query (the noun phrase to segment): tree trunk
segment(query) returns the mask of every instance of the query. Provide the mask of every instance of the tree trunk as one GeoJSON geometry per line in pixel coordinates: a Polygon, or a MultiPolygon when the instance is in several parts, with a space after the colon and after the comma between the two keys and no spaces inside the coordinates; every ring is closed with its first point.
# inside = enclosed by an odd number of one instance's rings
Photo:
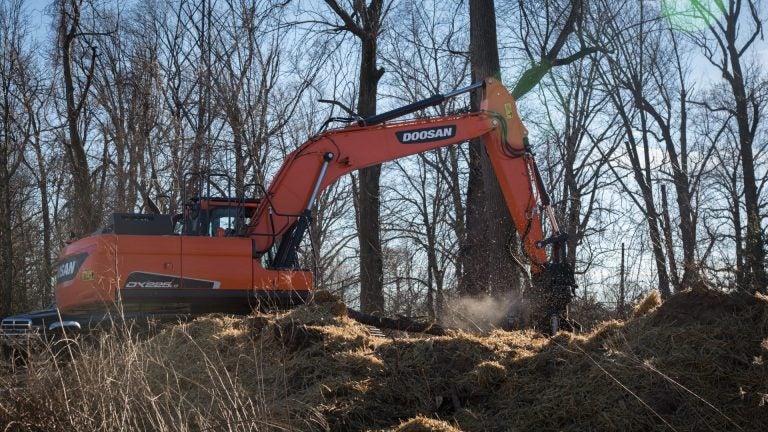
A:
{"type": "MultiPolygon", "coordinates": [[[[516,249],[517,235],[493,168],[481,139],[476,139],[470,142],[470,175],[467,193],[467,237],[462,255],[464,274],[461,289],[463,293],[474,295],[486,291],[496,294],[519,292],[521,284],[521,272],[511,259],[510,248],[516,249]]],[[[497,44],[494,0],[474,0],[469,2],[470,14],[470,53],[473,83],[490,76],[500,79],[500,67],[497,44]]],[[[479,110],[481,95],[477,91],[470,102],[473,111],[479,110]]]]}
{"type": "MultiPolygon", "coordinates": [[[[644,154],[644,159],[642,165],[637,149],[638,143],[634,136],[635,130],[620,98],[614,97],[613,102],[622,121],[626,134],[627,140],[624,145],[631,163],[634,178],[640,190],[643,202],[634,201],[638,207],[643,213],[648,224],[652,250],[658,274],[658,289],[663,300],[671,296],[669,276],[666,265],[661,233],[659,227],[659,217],[656,210],[652,187],[652,178],[651,173],[647,124],[644,112],[640,111],[640,118],[641,122],[640,129],[643,133],[642,137],[644,154]]],[[[618,180],[628,193],[632,193],[623,182],[616,173],[618,180]]]]}
{"type": "MultiPolygon", "coordinates": [[[[377,165],[360,170],[358,200],[360,212],[359,229],[358,234],[360,249],[360,295],[362,312],[369,314],[384,312],[383,280],[383,267],[380,231],[380,183],[381,165],[377,165]]],[[[376,98],[379,79],[383,73],[383,69],[377,69],[376,65],[377,47],[377,34],[367,36],[362,42],[361,63],[360,67],[359,82],[358,114],[364,117],[376,114],[376,98]]]]}
{"type": "Polygon", "coordinates": [[[650,187],[641,185],[647,213],[646,218],[649,225],[649,232],[653,254],[657,269],[658,275],[658,289],[661,295],[662,299],[668,299],[671,295],[669,275],[665,261],[665,256],[662,244],[661,234],[659,228],[659,223],[654,204],[654,200],[650,191],[650,187]]]}
{"type": "Polygon", "coordinates": [[[735,279],[736,287],[742,290],[745,285],[744,281],[745,277],[744,265],[743,236],[742,218],[741,213],[738,178],[738,174],[736,169],[733,170],[730,179],[731,206],[730,211],[734,229],[735,255],[735,279]]]}
{"type": "Polygon", "coordinates": [[[646,219],[648,223],[652,249],[658,273],[658,289],[663,300],[671,297],[670,283],[665,258],[661,233],[659,227],[659,218],[656,210],[652,187],[652,178],[650,174],[650,153],[647,134],[647,126],[645,121],[645,117],[641,114],[642,127],[643,132],[644,162],[641,166],[639,156],[635,146],[629,140],[626,144],[627,150],[632,162],[632,166],[635,179],[641,191],[644,203],[644,210],[646,219]]]}
{"type": "MultiPolygon", "coordinates": [[[[674,246],[671,228],[671,220],[669,215],[668,202],[666,190],[666,185],[661,185],[660,190],[661,190],[662,210],[663,230],[665,241],[667,257],[669,264],[669,271],[673,288],[676,293],[687,286],[683,285],[681,288],[681,282],[678,274],[674,251],[674,246]]],[[[683,279],[685,281],[685,275],[683,279]]],[[[681,220],[681,225],[683,224],[681,220]]]]}
{"type": "MultiPolygon", "coordinates": [[[[758,292],[764,293],[768,292],[768,280],[765,269],[765,256],[759,210],[759,199],[756,181],[752,145],[754,134],[750,126],[748,101],[740,63],[734,40],[729,46],[733,76],[730,82],[735,101],[736,122],[738,126],[740,153],[742,164],[744,187],[745,206],[747,214],[747,221],[744,256],[745,277],[743,288],[753,293],[758,292]]],[[[752,122],[758,122],[757,117],[752,122]]]]}
{"type": "Polygon", "coordinates": [[[566,213],[565,218],[565,229],[568,236],[566,243],[567,248],[566,253],[566,258],[569,265],[574,269],[576,268],[576,257],[577,246],[581,238],[580,228],[582,224],[581,217],[582,199],[581,190],[578,184],[575,164],[577,153],[577,131],[570,128],[565,129],[570,132],[566,134],[563,145],[565,146],[565,159],[563,167],[564,192],[563,199],[567,207],[564,211],[566,213]]]}
{"type": "Polygon", "coordinates": [[[0,187],[0,199],[2,199],[2,211],[0,211],[0,247],[2,250],[0,254],[0,265],[2,265],[2,270],[0,274],[0,317],[4,317],[12,313],[13,299],[13,245],[11,225],[11,211],[10,188],[7,176],[3,176],[3,183],[0,187]]]}
{"type": "MultiPolygon", "coordinates": [[[[690,180],[687,170],[687,141],[685,130],[687,126],[686,105],[686,93],[681,91],[681,108],[679,152],[675,145],[670,124],[642,94],[640,89],[634,89],[635,96],[639,103],[641,109],[653,118],[660,130],[672,168],[672,176],[675,189],[680,221],[679,225],[683,251],[683,271],[682,280],[678,276],[674,256],[671,255],[672,247],[671,225],[665,220],[665,235],[668,251],[670,266],[670,272],[675,290],[685,289],[698,282],[701,278],[695,259],[696,244],[694,215],[691,203],[691,193],[690,180]]],[[[663,212],[667,212],[666,188],[662,185],[662,200],[663,212]]]]}
{"type": "Polygon", "coordinates": [[[94,204],[88,163],[86,153],[79,129],[79,125],[84,104],[95,65],[95,52],[96,48],[92,48],[91,65],[82,94],[76,99],[74,81],[72,70],[72,47],[80,31],[80,3],[76,0],[70,0],[69,9],[63,1],[61,5],[59,30],[60,34],[64,88],[66,104],[66,114],[69,139],[64,141],[68,161],[70,165],[73,180],[72,201],[72,229],[79,235],[87,234],[95,230],[100,223],[99,216],[94,204]]]}
{"type": "MultiPolygon", "coordinates": [[[[359,210],[358,217],[358,235],[360,250],[360,296],[361,308],[364,313],[384,313],[383,280],[383,267],[380,231],[380,184],[381,164],[360,170],[359,179],[359,187],[356,199],[359,210]]],[[[367,5],[362,1],[353,1],[351,14],[341,7],[336,0],[325,0],[326,4],[343,23],[342,27],[329,23],[335,30],[342,29],[355,35],[361,42],[361,60],[359,74],[358,114],[363,117],[375,114],[378,83],[384,71],[376,66],[378,36],[382,27],[384,0],[373,0],[367,5]]]]}
{"type": "MultiPolygon", "coordinates": [[[[765,255],[760,212],[759,196],[757,187],[752,144],[758,129],[761,110],[764,106],[764,101],[759,100],[757,88],[748,88],[741,61],[742,56],[752,57],[752,52],[747,51],[762,34],[763,29],[758,2],[752,1],[731,0],[717,3],[722,16],[715,17],[716,22],[709,25],[709,30],[713,33],[716,49],[707,46],[707,40],[702,41],[708,60],[721,71],[723,77],[729,84],[733,98],[733,106],[727,109],[733,112],[737,124],[744,190],[744,198],[747,221],[743,259],[742,284],[739,288],[753,292],[768,293],[768,276],[765,270],[765,255]],[[739,19],[746,8],[750,12],[745,19],[739,19]]],[[[693,5],[700,13],[710,13],[706,6],[694,1],[693,5]]]]}
{"type": "Polygon", "coordinates": [[[39,135],[36,136],[34,145],[38,169],[38,186],[40,190],[43,230],[43,250],[42,254],[43,258],[42,269],[42,306],[46,306],[53,300],[52,283],[53,272],[51,252],[52,254],[52,235],[50,211],[48,200],[49,199],[48,184],[48,172],[43,154],[41,149],[39,135]]]}
{"type": "Polygon", "coordinates": [[[620,273],[619,296],[618,300],[617,309],[619,319],[626,319],[625,306],[625,244],[621,242],[621,252],[620,273]]]}
{"type": "Polygon", "coordinates": [[[481,142],[475,141],[470,142],[468,167],[469,175],[467,189],[466,220],[465,236],[460,253],[459,258],[462,270],[460,284],[460,291],[465,295],[477,295],[485,291],[488,285],[488,268],[490,264],[489,252],[483,240],[488,237],[486,219],[486,197],[480,160],[485,151],[481,142]]]}

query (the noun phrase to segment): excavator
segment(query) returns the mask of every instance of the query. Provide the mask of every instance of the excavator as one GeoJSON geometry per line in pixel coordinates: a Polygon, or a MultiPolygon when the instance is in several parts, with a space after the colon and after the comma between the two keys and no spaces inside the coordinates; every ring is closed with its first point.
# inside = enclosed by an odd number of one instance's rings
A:
{"type": "Polygon", "coordinates": [[[313,289],[313,273],[300,267],[298,250],[310,222],[314,203],[321,192],[342,176],[365,167],[478,138],[483,141],[514,224],[521,237],[523,253],[528,259],[538,306],[536,324],[549,333],[568,327],[568,305],[575,291],[574,271],[565,261],[566,234],[559,227],[513,98],[497,78],[488,78],[480,82],[366,118],[348,118],[345,127],[321,131],[289,154],[268,188],[259,187],[259,198],[213,197],[211,173],[192,173],[185,180],[208,184],[207,192],[198,186],[200,197],[182,197],[185,204],[184,212],[176,215],[115,213],[107,227],[67,245],[60,253],[56,278],[56,313],[7,318],[1,325],[5,334],[30,330],[79,329],[89,320],[118,304],[122,313],[193,314],[216,312],[244,314],[261,305],[288,307],[306,301],[313,289]],[[444,116],[409,119],[401,118],[471,91],[483,91],[479,111],[444,116]]]}

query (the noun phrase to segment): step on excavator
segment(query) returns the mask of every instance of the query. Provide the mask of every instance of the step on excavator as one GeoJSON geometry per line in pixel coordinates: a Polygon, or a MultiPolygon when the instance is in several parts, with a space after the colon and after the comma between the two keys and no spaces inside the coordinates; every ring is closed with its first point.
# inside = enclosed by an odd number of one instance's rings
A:
{"type": "Polygon", "coordinates": [[[472,85],[366,118],[329,119],[346,122],[344,127],[321,131],[289,154],[268,188],[258,187],[257,199],[214,197],[216,180],[229,181],[224,174],[190,173],[184,183],[199,182],[198,197],[182,197],[186,209],[179,215],[114,213],[107,227],[67,245],[59,255],[55,289],[56,305],[51,311],[3,319],[3,335],[20,335],[28,331],[79,330],[118,305],[121,314],[173,315],[218,312],[245,314],[260,306],[288,307],[306,301],[313,287],[313,273],[300,267],[297,252],[312,217],[312,209],[318,194],[342,176],[365,167],[478,138],[483,142],[530,265],[533,282],[533,315],[539,328],[550,333],[571,327],[566,313],[575,289],[574,273],[565,260],[566,235],[559,227],[512,96],[498,79],[488,78],[472,85]],[[480,111],[435,117],[401,120],[405,115],[439,104],[447,99],[473,91],[483,91],[480,111]],[[543,221],[549,226],[544,237],[543,221]]]}

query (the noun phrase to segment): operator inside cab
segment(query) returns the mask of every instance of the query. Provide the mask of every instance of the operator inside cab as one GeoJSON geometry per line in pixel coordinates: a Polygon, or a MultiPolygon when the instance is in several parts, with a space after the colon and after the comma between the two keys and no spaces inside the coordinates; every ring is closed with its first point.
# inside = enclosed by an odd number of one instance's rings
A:
{"type": "Polygon", "coordinates": [[[243,213],[243,207],[235,205],[219,206],[211,208],[207,205],[201,205],[201,200],[193,200],[185,206],[185,213],[174,216],[174,233],[192,236],[202,236],[223,237],[234,236],[244,228],[248,224],[248,220],[243,213]]]}

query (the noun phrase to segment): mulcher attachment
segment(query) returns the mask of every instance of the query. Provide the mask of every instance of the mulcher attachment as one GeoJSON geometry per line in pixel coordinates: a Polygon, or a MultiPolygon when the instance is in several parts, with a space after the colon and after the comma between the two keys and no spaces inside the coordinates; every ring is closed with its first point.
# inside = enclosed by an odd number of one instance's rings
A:
{"type": "Polygon", "coordinates": [[[533,316],[538,328],[549,334],[555,334],[558,330],[579,331],[582,327],[568,317],[568,306],[574,296],[577,287],[573,270],[567,262],[545,264],[541,272],[533,276],[532,298],[534,307],[533,316]]]}

